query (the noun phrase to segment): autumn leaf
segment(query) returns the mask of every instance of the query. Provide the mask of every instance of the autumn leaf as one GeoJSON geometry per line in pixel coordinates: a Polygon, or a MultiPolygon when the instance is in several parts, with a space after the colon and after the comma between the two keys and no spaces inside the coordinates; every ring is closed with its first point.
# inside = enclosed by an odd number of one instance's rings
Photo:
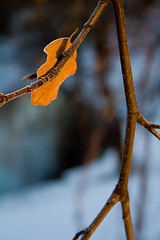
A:
{"type": "MultiPolygon", "coordinates": [[[[77,68],[76,58],[77,56],[77,52],[75,51],[73,55],[67,62],[61,70],[58,76],[55,78],[45,83],[37,89],[31,92],[31,101],[33,105],[41,105],[45,106],[49,104],[53,100],[57,97],[59,88],[63,81],[68,77],[74,74],[77,68]]],[[[70,42],[73,35],[77,30],[70,36],[70,38],[64,37],[66,38],[61,38],[53,41],[48,45],[44,48],[44,51],[47,55],[47,59],[45,63],[38,69],[37,74],[38,78],[39,78],[45,74],[52,68],[54,67],[58,60],[58,57],[66,50],[71,46],[71,42],[70,42]]]]}

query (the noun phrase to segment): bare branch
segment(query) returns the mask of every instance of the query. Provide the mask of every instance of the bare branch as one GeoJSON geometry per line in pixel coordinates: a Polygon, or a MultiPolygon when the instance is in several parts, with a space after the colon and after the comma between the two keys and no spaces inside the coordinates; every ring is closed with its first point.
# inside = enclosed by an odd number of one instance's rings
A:
{"type": "Polygon", "coordinates": [[[77,232],[75,236],[72,240],[79,240],[77,239],[87,231],[85,230],[81,230],[83,231],[77,232]]]}
{"type": "Polygon", "coordinates": [[[130,211],[130,205],[128,190],[125,198],[123,201],[121,201],[122,206],[123,218],[125,226],[127,239],[132,240],[134,239],[134,235],[132,225],[132,223],[130,211]]]}
{"type": "Polygon", "coordinates": [[[86,240],[90,238],[91,236],[95,231],[100,224],[112,208],[120,199],[120,197],[116,192],[115,190],[114,190],[110,197],[102,209],[91,224],[88,228],[84,230],[84,234],[81,239],[82,240],[86,240]]]}
{"type": "Polygon", "coordinates": [[[124,86],[127,106],[128,115],[127,116],[127,121],[126,134],[125,147],[122,166],[121,174],[120,178],[123,178],[123,184],[125,181],[125,187],[127,187],[128,180],[129,176],[131,160],[132,152],[134,137],[135,128],[138,109],[137,104],[135,93],[133,80],[131,66],[129,53],[127,36],[126,29],[124,13],[123,4],[122,0],[112,0],[113,3],[115,15],[117,30],[118,39],[120,56],[124,86]]]}
{"type": "Polygon", "coordinates": [[[140,113],[138,115],[137,122],[144,127],[149,131],[160,140],[160,135],[155,129],[155,128],[160,129],[160,125],[151,123],[152,122],[148,122],[140,113]]]}
{"type": "Polygon", "coordinates": [[[5,95],[5,94],[0,93],[0,107],[2,106],[6,103],[18,97],[31,92],[32,91],[36,89],[42,85],[43,85],[43,81],[39,80],[40,81],[36,81],[35,83],[32,83],[32,84],[20,89],[16,91],[5,95]]]}
{"type": "Polygon", "coordinates": [[[151,123],[151,127],[156,129],[160,129],[160,125],[159,124],[155,124],[151,123]]]}
{"type": "Polygon", "coordinates": [[[137,116],[138,110],[133,81],[131,66],[129,53],[127,36],[123,4],[122,0],[112,0],[113,4],[116,22],[118,39],[120,56],[122,71],[124,85],[127,107],[127,119],[126,134],[124,150],[120,175],[118,183],[116,189],[120,196],[121,196],[121,200],[123,212],[126,233],[127,239],[134,239],[133,230],[130,212],[129,202],[129,198],[128,194],[126,196],[126,192],[128,193],[128,183],[131,165],[132,156],[136,124],[137,120],[137,116]]]}
{"type": "Polygon", "coordinates": [[[127,37],[125,20],[123,4],[122,0],[112,0],[115,15],[117,30],[118,39],[120,56],[122,72],[123,79],[125,91],[126,100],[127,104],[127,108],[128,112],[132,111],[133,113],[138,112],[138,110],[136,98],[135,93],[133,80],[131,67],[129,51],[128,46],[128,41],[127,37]]]}

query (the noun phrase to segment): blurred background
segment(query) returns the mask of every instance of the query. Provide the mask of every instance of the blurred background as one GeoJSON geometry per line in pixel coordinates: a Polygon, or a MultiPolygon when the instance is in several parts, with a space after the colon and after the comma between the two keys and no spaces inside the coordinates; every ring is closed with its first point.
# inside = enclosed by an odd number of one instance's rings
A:
{"type": "MultiPolygon", "coordinates": [[[[77,71],[73,76],[64,81],[59,91],[58,98],[46,107],[31,105],[30,95],[25,95],[4,105],[0,110],[0,199],[12,193],[18,192],[38,184],[61,181],[67,169],[79,166],[87,166],[96,161],[104,163],[104,159],[108,159],[105,166],[112,164],[112,172],[106,171],[105,183],[114,176],[117,180],[120,165],[124,136],[126,116],[126,107],[118,48],[114,17],[112,5],[110,3],[100,17],[95,26],[84,41],[78,50],[77,62],[78,66],[77,71]]],[[[0,17],[0,92],[7,93],[18,89],[30,83],[22,82],[21,77],[34,72],[46,61],[46,54],[42,51],[46,45],[55,39],[61,37],[69,37],[78,26],[79,32],[97,4],[97,0],[20,0],[1,0],[0,17]]],[[[160,59],[160,2],[156,0],[129,1],[124,1],[129,46],[138,106],[147,119],[155,123],[160,123],[160,110],[159,106],[160,96],[160,69],[159,65],[160,59]]],[[[143,212],[142,208],[147,198],[147,192],[150,173],[160,175],[159,141],[140,126],[137,127],[131,175],[137,174],[139,193],[135,198],[142,199],[138,204],[140,210],[135,218],[135,227],[137,231],[137,238],[142,226],[143,212]]],[[[156,184],[159,180],[158,176],[152,186],[156,190],[156,184]]],[[[160,229],[156,239],[160,234],[160,229]]]]}

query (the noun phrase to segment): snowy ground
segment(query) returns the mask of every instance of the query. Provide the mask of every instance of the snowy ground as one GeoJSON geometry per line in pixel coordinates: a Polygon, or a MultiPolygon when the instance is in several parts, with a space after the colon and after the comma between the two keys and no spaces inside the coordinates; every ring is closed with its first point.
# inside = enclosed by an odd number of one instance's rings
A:
{"type": "MultiPolygon", "coordinates": [[[[116,167],[116,155],[113,151],[109,151],[102,157],[101,161],[95,162],[85,172],[79,168],[66,172],[61,180],[55,181],[23,190],[23,191],[8,195],[0,198],[0,239],[5,240],[54,240],[71,240],[76,232],[88,226],[101,208],[110,194],[117,181],[116,167]],[[79,187],[80,183],[84,184],[82,188],[79,187]],[[79,196],[77,193],[80,191],[79,196]]],[[[160,219],[159,215],[160,211],[160,195],[159,191],[160,173],[160,164],[157,157],[159,141],[153,139],[153,147],[152,157],[148,166],[147,189],[147,193],[145,201],[145,210],[141,236],[140,239],[148,240],[152,239],[156,240],[160,239],[160,219]]],[[[112,210],[91,238],[95,240],[113,239],[125,239],[123,224],[121,213],[121,207],[118,203],[112,210]]],[[[134,172],[131,176],[129,185],[131,202],[131,211],[134,225],[136,218],[139,204],[141,200],[140,187],[140,177],[138,173],[134,172]]],[[[143,146],[135,144],[135,150],[143,146]]],[[[140,138],[137,133],[136,138],[140,138]]]]}

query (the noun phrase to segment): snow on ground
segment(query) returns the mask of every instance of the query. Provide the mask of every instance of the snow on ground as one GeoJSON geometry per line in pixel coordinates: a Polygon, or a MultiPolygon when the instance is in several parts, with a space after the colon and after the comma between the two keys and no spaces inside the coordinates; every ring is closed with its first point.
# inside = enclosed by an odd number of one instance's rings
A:
{"type": "MultiPolygon", "coordinates": [[[[89,225],[104,204],[111,193],[117,181],[116,167],[117,155],[112,151],[107,151],[100,161],[95,162],[87,169],[82,171],[82,168],[76,168],[65,173],[62,179],[33,187],[27,189],[19,192],[6,195],[0,198],[0,239],[3,240],[54,240],[71,240],[76,232],[89,225]],[[79,187],[82,183],[82,188],[79,187]]],[[[159,215],[160,211],[160,196],[158,188],[160,178],[160,174],[159,164],[156,165],[158,153],[158,141],[154,141],[155,147],[152,161],[150,161],[147,187],[147,198],[145,204],[145,216],[141,238],[147,240],[153,239],[156,240],[160,239],[160,219],[159,215]]],[[[120,204],[118,203],[111,211],[91,238],[92,240],[117,239],[125,239],[125,237],[120,204]]],[[[140,202],[140,191],[139,187],[140,183],[140,179],[138,173],[134,172],[131,176],[129,184],[131,204],[131,211],[134,224],[138,209],[136,204],[140,202]]],[[[138,151],[138,144],[135,144],[135,147],[138,151]]],[[[136,138],[140,138],[137,134],[136,138]]]]}
{"type": "MultiPolygon", "coordinates": [[[[116,179],[114,165],[109,161],[116,162],[116,157],[113,153],[108,155],[102,161],[95,163],[84,173],[78,168],[68,172],[64,175],[63,179],[58,181],[33,187],[27,190],[3,197],[0,200],[0,239],[5,240],[33,240],[37,239],[40,240],[45,239],[49,240],[54,239],[72,239],[76,232],[85,226],[79,226],[77,218],[77,207],[83,210],[82,218],[84,223],[83,224],[87,226],[92,220],[104,204],[116,183],[116,179]],[[83,175],[85,178],[84,182],[86,187],[82,191],[81,201],[77,199],[77,191],[83,175]]],[[[104,231],[110,239],[116,239],[119,234],[123,236],[121,214],[121,210],[119,206],[117,206],[102,225],[95,235],[95,238],[99,239],[103,239],[104,235],[104,231]],[[118,228],[116,231],[110,231],[114,222],[118,228]]]]}

